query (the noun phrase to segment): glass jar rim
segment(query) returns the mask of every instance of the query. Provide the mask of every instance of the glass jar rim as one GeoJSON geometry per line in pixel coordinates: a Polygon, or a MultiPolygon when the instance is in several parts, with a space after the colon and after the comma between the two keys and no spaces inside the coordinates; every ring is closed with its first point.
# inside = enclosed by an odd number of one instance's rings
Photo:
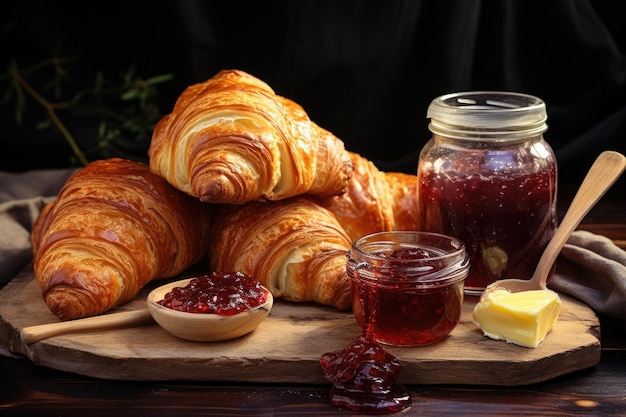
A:
{"type": "MultiPolygon", "coordinates": [[[[422,239],[412,241],[406,240],[402,242],[416,245],[425,243],[424,239],[436,240],[449,242],[449,246],[452,250],[446,250],[446,252],[440,256],[428,258],[429,261],[456,256],[465,251],[465,245],[461,240],[455,237],[435,232],[415,231],[386,231],[384,232],[377,232],[365,235],[357,239],[352,243],[351,247],[367,258],[378,259],[387,259],[365,251],[361,249],[361,245],[367,242],[374,243],[397,242],[397,238],[405,238],[411,236],[422,239]]],[[[416,263],[423,262],[423,259],[409,259],[402,262],[416,263]]],[[[438,247],[438,249],[445,250],[445,249],[438,247]]],[[[431,243],[429,246],[434,248],[431,243]]]]}
{"type": "Polygon", "coordinates": [[[349,259],[347,269],[352,278],[367,283],[381,286],[392,285],[396,287],[429,288],[451,285],[460,281],[467,277],[469,270],[469,257],[461,240],[455,237],[432,232],[392,231],[390,232],[379,232],[366,235],[354,241],[348,254],[349,259]],[[427,248],[441,253],[440,255],[427,258],[403,259],[388,258],[363,250],[362,245],[369,241],[369,245],[375,245],[379,247],[386,245],[387,249],[405,246],[427,248]],[[399,267],[410,279],[401,280],[393,278],[386,278],[373,272],[372,268],[378,271],[390,270],[399,267]],[[434,245],[434,241],[448,242],[449,247],[445,249],[434,245]],[[431,264],[444,261],[446,265],[440,269],[433,269],[431,264]],[[415,241],[398,242],[399,237],[410,237],[416,237],[415,241]],[[429,244],[426,246],[424,239],[428,239],[429,244]],[[357,259],[353,259],[351,253],[355,254],[357,259]]]}
{"type": "Polygon", "coordinates": [[[503,91],[469,91],[446,94],[435,98],[430,104],[427,111],[427,117],[430,121],[429,128],[433,133],[455,138],[480,138],[490,140],[503,140],[536,136],[544,133],[547,129],[547,114],[545,102],[536,96],[522,93],[503,91]]]}

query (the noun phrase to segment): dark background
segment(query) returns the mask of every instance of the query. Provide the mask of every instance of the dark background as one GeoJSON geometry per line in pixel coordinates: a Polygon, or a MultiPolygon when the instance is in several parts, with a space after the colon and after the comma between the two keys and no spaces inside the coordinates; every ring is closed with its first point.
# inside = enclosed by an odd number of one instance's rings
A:
{"type": "MultiPolygon", "coordinates": [[[[89,84],[98,70],[114,75],[133,64],[144,78],[165,73],[175,73],[174,80],[160,87],[159,101],[162,113],[168,113],[178,96],[187,85],[206,80],[223,68],[240,68],[267,82],[276,92],[301,104],[312,120],[341,138],[349,149],[372,159],[382,170],[415,173],[418,152],[431,135],[427,129],[426,108],[432,99],[444,93],[469,90],[510,90],[536,95],[547,101],[549,131],[544,135],[558,155],[561,183],[578,183],[599,152],[609,149],[625,152],[626,114],[626,62],[623,52],[626,40],[620,2],[581,0],[391,0],[381,1],[323,0],[233,1],[215,0],[70,2],[49,0],[22,0],[2,3],[0,43],[2,73],[11,59],[17,59],[23,67],[47,58],[61,49],[64,54],[78,57],[75,82],[89,84]]],[[[1,108],[0,170],[15,171],[68,166],[68,146],[57,136],[42,138],[31,129],[15,127],[12,110],[4,104],[1,108]]],[[[146,157],[141,149],[138,158],[146,157]]]]}

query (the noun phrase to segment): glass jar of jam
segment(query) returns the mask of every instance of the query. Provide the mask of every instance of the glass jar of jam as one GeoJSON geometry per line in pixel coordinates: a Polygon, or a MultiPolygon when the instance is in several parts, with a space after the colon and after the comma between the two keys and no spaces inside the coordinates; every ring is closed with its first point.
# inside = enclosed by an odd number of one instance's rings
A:
{"type": "Polygon", "coordinates": [[[427,112],[432,137],[422,150],[418,160],[419,230],[441,233],[457,237],[464,242],[471,261],[470,273],[465,282],[466,294],[478,294],[493,281],[504,278],[530,278],[545,246],[555,231],[557,224],[556,198],[557,192],[557,164],[554,152],[544,139],[543,134],[547,129],[547,116],[545,103],[537,97],[511,92],[463,92],[441,96],[432,101],[427,112]]]}
{"type": "Polygon", "coordinates": [[[376,233],[364,236],[355,241],[348,253],[347,272],[352,282],[352,306],[356,321],[364,328],[364,335],[380,343],[398,346],[418,346],[438,342],[448,336],[458,323],[462,311],[464,282],[469,270],[469,258],[461,241],[453,237],[432,233],[392,231],[376,233]]]}

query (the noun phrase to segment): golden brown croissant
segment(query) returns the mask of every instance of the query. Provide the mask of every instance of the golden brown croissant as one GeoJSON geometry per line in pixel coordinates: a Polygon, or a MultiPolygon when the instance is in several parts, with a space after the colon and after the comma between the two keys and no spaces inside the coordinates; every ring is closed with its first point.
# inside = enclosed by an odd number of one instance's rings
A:
{"type": "Polygon", "coordinates": [[[314,302],[344,310],[350,307],[350,282],[346,272],[346,255],[350,245],[350,240],[333,215],[305,195],[275,202],[253,202],[243,205],[221,206],[213,221],[214,230],[209,255],[211,270],[224,272],[239,271],[254,276],[278,298],[298,302],[314,302]]]}
{"type": "Polygon", "coordinates": [[[310,120],[304,110],[296,103],[278,95],[264,82],[244,72],[236,70],[224,70],[205,82],[189,86],[178,99],[171,113],[163,117],[155,127],[149,151],[151,169],[165,178],[177,188],[206,202],[237,204],[260,200],[278,200],[302,194],[337,195],[344,191],[352,173],[350,159],[342,141],[310,120]]]}
{"type": "Polygon", "coordinates": [[[316,199],[320,204],[332,212],[353,241],[360,237],[370,233],[395,230],[417,230],[417,176],[398,172],[384,172],[379,170],[374,163],[354,152],[349,152],[354,166],[354,172],[346,191],[343,195],[316,199]]]}
{"type": "Polygon", "coordinates": [[[32,237],[35,275],[40,285],[43,297],[50,310],[61,320],[65,320],[97,315],[134,298],[146,283],[154,279],[175,276],[197,262],[207,251],[210,215],[207,205],[177,190],[151,171],[145,164],[115,158],[91,163],[68,179],[55,201],[44,207],[33,228],[32,237]]]}

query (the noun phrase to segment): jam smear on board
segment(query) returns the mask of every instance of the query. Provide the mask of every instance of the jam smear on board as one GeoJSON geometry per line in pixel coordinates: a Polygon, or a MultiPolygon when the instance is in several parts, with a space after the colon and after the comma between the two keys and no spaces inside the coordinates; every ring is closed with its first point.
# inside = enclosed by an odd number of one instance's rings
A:
{"type": "Polygon", "coordinates": [[[184,287],[176,287],[166,294],[158,304],[171,309],[183,312],[213,314],[228,316],[234,315],[257,307],[265,303],[268,298],[268,291],[262,287],[259,281],[248,275],[239,272],[225,273],[212,272],[212,274],[195,277],[184,287]]]}
{"type": "Polygon", "coordinates": [[[394,356],[384,350],[380,344],[363,335],[341,350],[324,354],[320,360],[322,368],[327,379],[333,383],[329,396],[330,403],[336,406],[348,408],[353,411],[364,412],[372,414],[384,414],[398,412],[412,405],[409,391],[404,387],[396,382],[401,369],[401,364],[394,356]]]}

